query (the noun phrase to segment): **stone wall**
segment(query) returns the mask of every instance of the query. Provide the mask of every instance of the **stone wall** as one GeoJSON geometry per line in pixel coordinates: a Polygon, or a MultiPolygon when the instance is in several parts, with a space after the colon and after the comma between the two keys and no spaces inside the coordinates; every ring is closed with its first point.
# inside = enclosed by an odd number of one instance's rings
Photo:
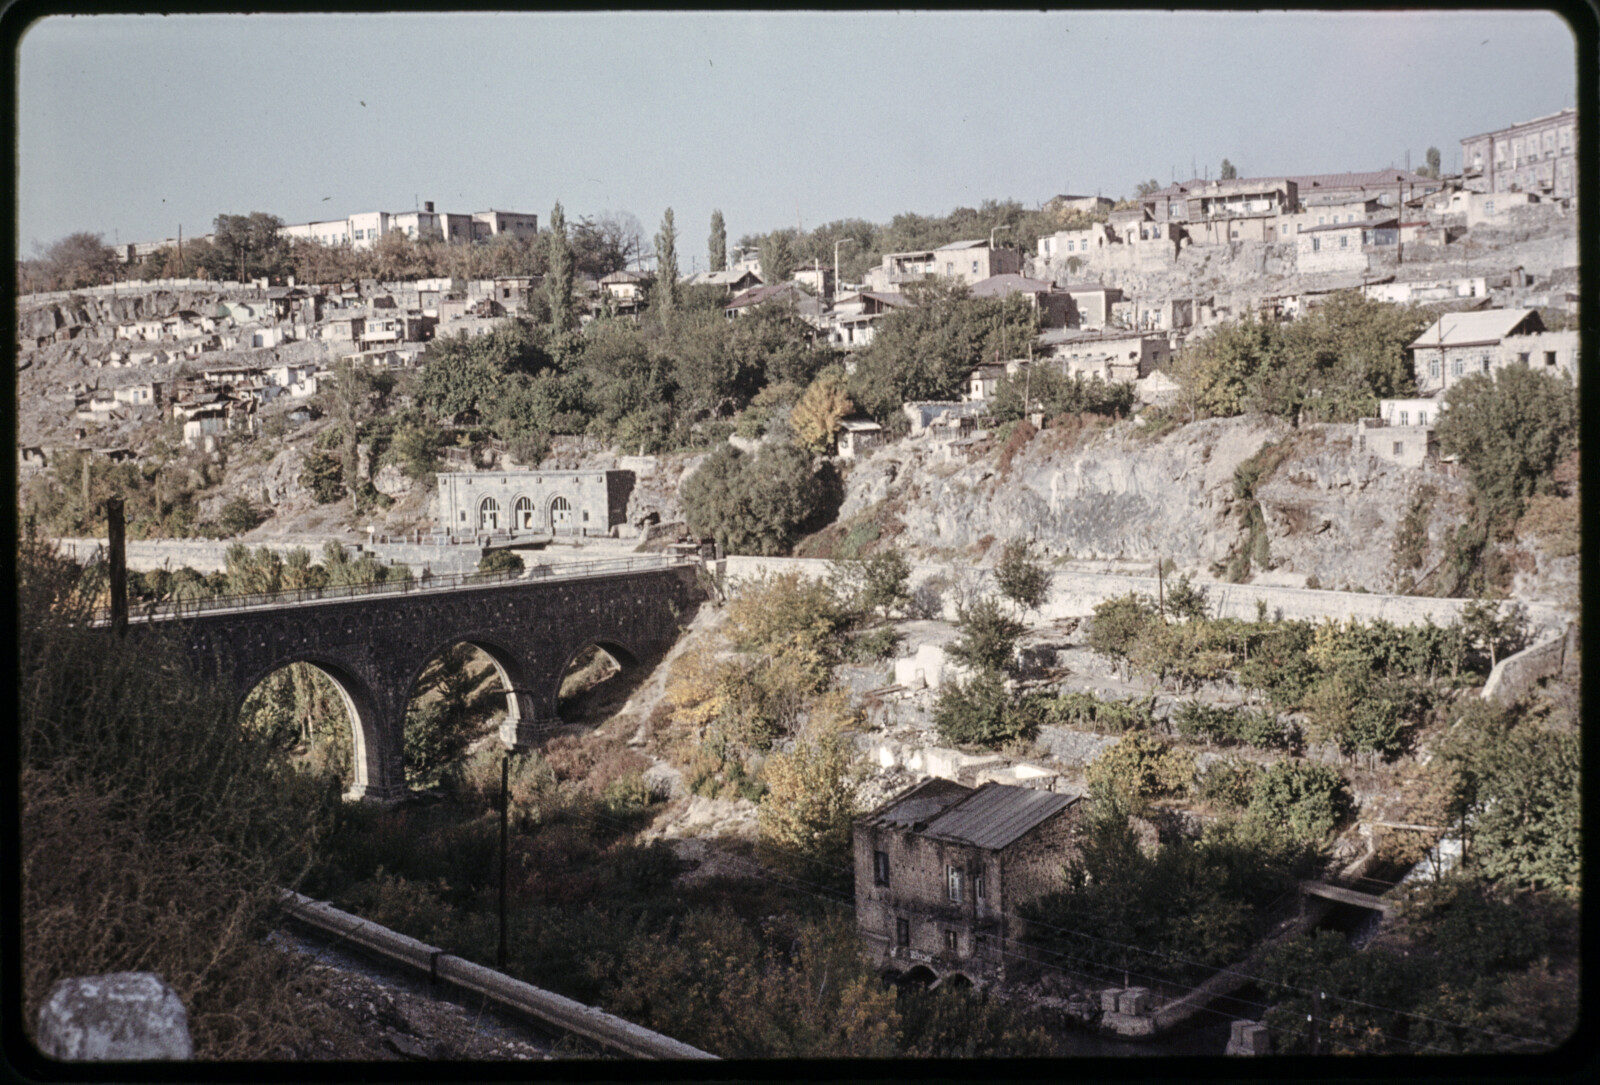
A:
{"type": "MultiPolygon", "coordinates": [[[[126,545],[126,564],[130,571],[146,572],[165,568],[173,571],[186,566],[202,573],[222,572],[226,567],[226,551],[241,542],[252,550],[265,547],[285,557],[294,549],[308,549],[314,563],[321,563],[324,539],[319,537],[247,540],[159,540],[129,541],[126,545]]],[[[485,551],[472,545],[436,546],[427,544],[350,542],[345,544],[352,557],[369,550],[382,564],[407,564],[416,575],[426,566],[434,575],[474,572],[485,551]]],[[[105,539],[70,538],[57,540],[62,552],[80,563],[89,561],[108,544],[105,539]]]]}
{"type": "Polygon", "coordinates": [[[1526,693],[1541,679],[1561,673],[1569,650],[1576,649],[1576,626],[1570,626],[1564,634],[1549,638],[1501,660],[1495,665],[1482,690],[1482,698],[1511,704],[1526,693]]]}

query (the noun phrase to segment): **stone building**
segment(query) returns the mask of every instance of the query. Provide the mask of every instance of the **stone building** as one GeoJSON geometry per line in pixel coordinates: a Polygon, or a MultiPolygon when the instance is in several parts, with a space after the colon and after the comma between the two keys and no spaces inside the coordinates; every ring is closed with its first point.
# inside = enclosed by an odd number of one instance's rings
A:
{"type": "Polygon", "coordinates": [[[586,471],[522,471],[438,473],[438,506],[441,529],[450,535],[527,534],[574,536],[608,536],[626,521],[626,506],[635,479],[632,471],[594,470],[586,471]]]}
{"type": "Polygon", "coordinates": [[[942,981],[956,976],[977,984],[1004,978],[1011,943],[1022,932],[1015,908],[1059,886],[1061,870],[1075,850],[1082,796],[992,783],[976,788],[934,777],[903,792],[855,823],[853,837],[858,931],[875,966],[885,973],[942,981]]]}
{"type": "Polygon", "coordinates": [[[1576,110],[1566,109],[1559,112],[1516,124],[1504,129],[1465,138],[1460,141],[1463,185],[1470,190],[1483,193],[1523,191],[1563,199],[1576,195],[1575,132],[1576,110]]]}
{"type": "MultiPolygon", "coordinates": [[[[1545,331],[1537,311],[1529,309],[1492,309],[1442,315],[1408,346],[1412,352],[1418,393],[1429,395],[1446,390],[1460,379],[1474,374],[1487,373],[1509,362],[1504,344],[1508,338],[1520,339],[1545,331]]],[[[1523,347],[1522,352],[1531,353],[1533,348],[1523,347]]],[[[1539,363],[1542,368],[1544,360],[1541,352],[1539,363]]]]}

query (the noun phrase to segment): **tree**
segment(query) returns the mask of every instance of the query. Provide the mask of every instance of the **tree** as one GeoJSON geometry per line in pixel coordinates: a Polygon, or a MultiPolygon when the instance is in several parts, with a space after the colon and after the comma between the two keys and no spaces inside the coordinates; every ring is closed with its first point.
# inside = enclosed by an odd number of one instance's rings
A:
{"type": "Polygon", "coordinates": [[[713,210],[711,218],[710,235],[708,241],[708,269],[713,272],[725,271],[727,264],[727,236],[723,216],[720,210],[713,210]]]}
{"type": "Polygon", "coordinates": [[[1256,777],[1246,818],[1268,830],[1284,834],[1289,839],[1311,843],[1320,843],[1354,811],[1354,804],[1348,785],[1341,773],[1334,766],[1286,759],[1278,761],[1256,777]]]}
{"type": "Polygon", "coordinates": [[[806,448],[815,452],[827,452],[832,448],[841,420],[851,414],[855,407],[847,392],[847,378],[841,370],[834,368],[821,374],[806,390],[790,413],[789,422],[797,440],[806,448]]]}
{"type": "Polygon", "coordinates": [[[790,236],[787,231],[779,230],[766,235],[760,246],[760,256],[763,280],[769,285],[781,284],[788,281],[792,278],[796,261],[790,236]]]}
{"type": "Polygon", "coordinates": [[[574,322],[572,298],[574,275],[574,263],[572,250],[568,240],[562,205],[557,201],[551,212],[549,221],[548,256],[549,270],[545,284],[551,311],[551,326],[558,335],[570,330],[574,322]]]}
{"type": "Polygon", "coordinates": [[[664,213],[661,228],[655,238],[655,248],[657,260],[657,274],[654,286],[653,300],[657,308],[664,312],[676,308],[679,296],[678,268],[675,249],[676,235],[673,210],[669,207],[664,213]]]}
{"type": "Polygon", "coordinates": [[[1507,523],[1519,516],[1528,497],[1556,492],[1555,467],[1578,448],[1578,408],[1576,387],[1569,378],[1552,376],[1519,366],[1508,366],[1491,375],[1477,375],[1460,380],[1446,392],[1447,409],[1441,412],[1436,428],[1442,455],[1457,456],[1469,472],[1474,494],[1492,524],[1507,523]]]}
{"type": "Polygon", "coordinates": [[[943,685],[934,713],[934,721],[941,741],[956,745],[970,745],[996,748],[1031,734],[1035,727],[1035,718],[1014,702],[1001,673],[984,669],[964,683],[949,682],[943,685]]]}
{"type": "Polygon", "coordinates": [[[244,534],[259,525],[265,517],[261,514],[247,496],[240,495],[229,501],[220,511],[218,524],[229,535],[244,534]]]}
{"type": "Polygon", "coordinates": [[[995,598],[985,596],[970,605],[959,608],[957,626],[961,636],[946,648],[946,653],[958,661],[978,670],[1010,673],[1016,670],[1016,643],[1026,629],[1023,625],[1003,612],[995,598]]]}
{"type": "Polygon", "coordinates": [[[1257,373],[1275,366],[1281,350],[1281,335],[1277,326],[1248,318],[1221,324],[1201,339],[1188,342],[1180,352],[1174,367],[1185,398],[1195,410],[1206,416],[1229,417],[1245,411],[1253,380],[1257,373]]]}
{"type": "Polygon", "coordinates": [[[809,455],[790,444],[781,441],[764,444],[755,455],[745,454],[727,444],[714,451],[683,484],[682,500],[688,527],[693,534],[713,536],[729,553],[772,555],[787,552],[801,523],[811,517],[822,494],[820,483],[813,475],[809,455]]]}
{"type": "Polygon", "coordinates": [[[1031,540],[1018,538],[1006,541],[994,573],[1001,594],[1012,602],[1022,611],[1037,610],[1047,597],[1053,575],[1033,553],[1031,540]]]}
{"type": "Polygon", "coordinates": [[[767,787],[758,809],[759,840],[778,865],[811,882],[823,877],[835,882],[842,880],[831,872],[849,868],[852,826],[856,812],[855,783],[850,774],[851,750],[836,729],[821,734],[796,739],[789,751],[775,754],[764,763],[760,774],[767,787]]]}
{"type": "Polygon", "coordinates": [[[1220,180],[1233,180],[1237,178],[1237,170],[1229,160],[1225,158],[1221,162],[1220,175],[1220,180]]]}
{"type": "Polygon", "coordinates": [[[597,219],[584,216],[571,228],[570,235],[576,270],[598,277],[635,265],[642,254],[645,241],[644,229],[635,216],[629,212],[606,212],[597,219]]]}
{"type": "Polygon", "coordinates": [[[521,572],[526,568],[522,557],[514,551],[507,549],[498,549],[484,554],[477,566],[477,571],[482,574],[511,573],[521,572]]]}
{"type": "Polygon", "coordinates": [[[1136,185],[1136,192],[1137,196],[1142,197],[1150,195],[1160,190],[1162,185],[1154,178],[1141,182],[1136,185]]]}
{"type": "Polygon", "coordinates": [[[103,235],[84,232],[76,232],[58,240],[37,256],[36,261],[41,273],[37,281],[31,284],[37,290],[71,290],[100,285],[115,274],[116,260],[113,250],[103,243],[103,235]]]}
{"type": "Polygon", "coordinates": [[[906,607],[911,601],[909,586],[910,565],[903,551],[890,547],[870,556],[837,560],[830,563],[830,581],[835,591],[853,611],[871,614],[875,612],[886,620],[892,611],[906,607]]]}
{"type": "Polygon", "coordinates": [[[1426,167],[1418,172],[1436,179],[1440,177],[1441,165],[1441,155],[1438,148],[1429,146],[1426,153],[1426,167]]]}
{"type": "Polygon", "coordinates": [[[1088,644],[1092,650],[1121,665],[1126,678],[1129,657],[1141,640],[1148,636],[1157,619],[1154,603],[1145,596],[1130,592],[1126,595],[1103,601],[1093,608],[1088,644]]]}
{"type": "Polygon", "coordinates": [[[282,234],[283,220],[277,216],[262,212],[252,212],[247,215],[218,215],[214,221],[213,243],[220,255],[227,261],[226,273],[242,282],[254,277],[280,275],[289,265],[288,241],[282,234]]]}
{"type": "Polygon", "coordinates": [[[1148,799],[1184,794],[1195,779],[1195,761],[1193,755],[1152,736],[1135,732],[1124,735],[1115,745],[1101,753],[1088,767],[1087,778],[1092,788],[1115,794],[1134,807],[1148,799]]]}
{"type": "Polygon", "coordinates": [[[307,454],[298,482],[301,486],[310,491],[317,504],[328,504],[339,500],[346,492],[343,480],[343,466],[338,456],[324,450],[313,450],[307,454]]]}

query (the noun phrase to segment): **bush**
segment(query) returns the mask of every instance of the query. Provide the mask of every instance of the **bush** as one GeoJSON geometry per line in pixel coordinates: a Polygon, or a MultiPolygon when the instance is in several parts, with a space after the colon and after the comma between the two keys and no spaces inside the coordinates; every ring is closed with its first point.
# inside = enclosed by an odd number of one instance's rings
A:
{"type": "Polygon", "coordinates": [[[1116,793],[1133,802],[1154,798],[1182,795],[1188,789],[1196,776],[1193,756],[1156,738],[1140,734],[1127,734],[1115,745],[1104,751],[1090,764],[1087,775],[1091,787],[1116,793]]]}
{"type": "Polygon", "coordinates": [[[306,456],[302,472],[298,479],[299,485],[310,491],[317,504],[328,504],[337,501],[346,494],[343,463],[338,456],[328,451],[315,450],[306,456]]]}
{"type": "Polygon", "coordinates": [[[1290,839],[1310,843],[1321,842],[1352,814],[1354,805],[1347,783],[1337,769],[1327,765],[1283,759],[1257,777],[1247,811],[1247,818],[1263,828],[1284,834],[1290,839]]]}
{"type": "Polygon", "coordinates": [[[1028,698],[1033,709],[1048,722],[1100,732],[1118,734],[1131,731],[1148,729],[1152,722],[1153,696],[1137,701],[1104,701],[1092,692],[1069,691],[1054,696],[1034,694],[1028,698]]]}
{"type": "Polygon", "coordinates": [[[485,574],[522,572],[525,568],[523,558],[513,550],[506,549],[490,550],[480,560],[477,567],[477,572],[485,574]]]}
{"type": "Polygon", "coordinates": [[[1158,622],[1154,603],[1145,596],[1130,592],[1123,596],[1103,601],[1095,606],[1088,636],[1088,646],[1097,653],[1121,665],[1126,675],[1130,655],[1158,622]]]}
{"type": "Polygon", "coordinates": [[[1025,628],[1022,624],[1006,615],[994,598],[984,597],[969,606],[959,608],[957,627],[961,635],[945,652],[952,658],[978,670],[1013,673],[1016,669],[1016,645],[1025,628]]]}
{"type": "Polygon", "coordinates": [[[1033,554],[1031,541],[1024,539],[1013,539],[1004,544],[1001,557],[995,568],[995,579],[1002,595],[1024,611],[1037,610],[1047,597],[1052,578],[1050,573],[1033,554]]]}
{"type": "Polygon", "coordinates": [[[332,821],[338,794],[291,770],[270,745],[240,732],[229,692],[191,673],[180,642],[158,628],[136,631],[119,640],[87,623],[96,585],[38,541],[23,538],[17,560],[21,883],[23,1015],[30,1028],[41,1002],[61,977],[145,969],[160,973],[185,1002],[197,1058],[268,1058],[309,1035],[297,1004],[288,994],[294,967],[280,951],[261,942],[276,914],[276,886],[296,886],[332,821]]]}
{"type": "Polygon", "coordinates": [[[943,687],[934,712],[934,721],[941,740],[952,744],[997,748],[1011,742],[1032,736],[1036,729],[1033,716],[1015,703],[1001,676],[995,671],[983,671],[963,685],[951,683],[943,687]]]}
{"type": "Polygon", "coordinates": [[[813,474],[808,453],[780,441],[766,444],[754,455],[746,455],[727,444],[713,452],[682,485],[682,500],[689,529],[693,534],[714,537],[727,553],[769,555],[787,553],[802,525],[815,514],[824,497],[822,482],[813,474]]]}
{"type": "Polygon", "coordinates": [[[1253,794],[1254,782],[1260,771],[1257,767],[1247,762],[1225,760],[1212,763],[1199,777],[1197,795],[1201,800],[1232,809],[1243,809],[1248,806],[1253,794]]]}

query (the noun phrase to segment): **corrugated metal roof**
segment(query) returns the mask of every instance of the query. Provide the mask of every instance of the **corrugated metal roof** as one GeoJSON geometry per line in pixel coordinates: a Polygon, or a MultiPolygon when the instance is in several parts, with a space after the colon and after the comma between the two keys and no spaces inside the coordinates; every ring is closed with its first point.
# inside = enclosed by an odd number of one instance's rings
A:
{"type": "Polygon", "coordinates": [[[1420,348],[1485,343],[1497,341],[1510,334],[1512,330],[1534,311],[1530,309],[1493,309],[1481,311],[1447,314],[1431,325],[1409,346],[1413,349],[1420,348]]]}
{"type": "Polygon", "coordinates": [[[1075,794],[1064,794],[992,783],[985,785],[932,820],[923,832],[930,837],[965,843],[991,850],[1002,849],[1082,796],[1075,794]]]}
{"type": "Polygon", "coordinates": [[[982,246],[987,247],[988,243],[987,239],[977,239],[952,242],[938,247],[935,251],[958,250],[969,249],[982,246]]]}
{"type": "Polygon", "coordinates": [[[892,799],[869,817],[872,822],[881,826],[905,829],[930,820],[952,805],[973,793],[973,789],[955,782],[935,777],[916,785],[892,799]]]}

